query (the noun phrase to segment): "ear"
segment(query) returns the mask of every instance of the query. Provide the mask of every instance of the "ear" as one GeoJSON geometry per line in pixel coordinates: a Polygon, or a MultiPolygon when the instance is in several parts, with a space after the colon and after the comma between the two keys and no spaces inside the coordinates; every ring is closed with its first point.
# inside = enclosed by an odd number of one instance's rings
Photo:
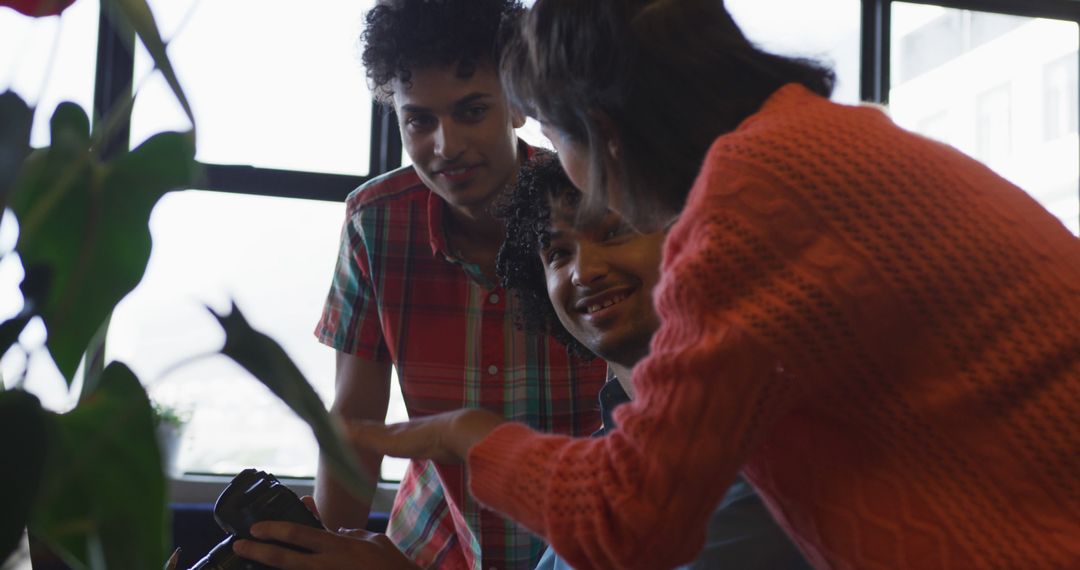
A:
{"type": "Polygon", "coordinates": [[[619,145],[618,141],[614,138],[609,138],[607,144],[608,152],[611,158],[617,161],[620,158],[619,145]]]}
{"type": "Polygon", "coordinates": [[[620,157],[620,144],[614,122],[606,114],[601,111],[597,111],[593,114],[602,135],[606,141],[607,150],[610,158],[617,161],[620,157]]]}
{"type": "Polygon", "coordinates": [[[516,129],[520,128],[524,125],[526,121],[526,117],[524,113],[519,109],[515,106],[511,106],[510,113],[511,111],[511,123],[513,128],[516,129]]]}

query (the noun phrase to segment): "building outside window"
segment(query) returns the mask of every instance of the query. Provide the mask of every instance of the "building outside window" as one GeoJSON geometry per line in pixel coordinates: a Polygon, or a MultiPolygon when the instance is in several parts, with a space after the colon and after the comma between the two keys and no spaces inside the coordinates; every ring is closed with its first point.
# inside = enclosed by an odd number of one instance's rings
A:
{"type": "Polygon", "coordinates": [[[1046,64],[1043,71],[1044,115],[1045,141],[1052,141],[1070,134],[1075,135],[1078,131],[1078,111],[1076,103],[1078,98],[1078,64],[1077,53],[1073,52],[1046,64]]]}
{"type": "Polygon", "coordinates": [[[1077,139],[1077,54],[1080,38],[1076,22],[968,11],[927,4],[891,2],[891,79],[888,109],[899,125],[953,146],[987,164],[998,173],[1027,191],[1075,234],[1080,234],[1080,150],[1077,139]]]}
{"type": "Polygon", "coordinates": [[[995,87],[976,96],[975,124],[976,144],[975,157],[990,166],[999,165],[1010,156],[1012,144],[1012,107],[1011,84],[1007,83],[995,87]]]}

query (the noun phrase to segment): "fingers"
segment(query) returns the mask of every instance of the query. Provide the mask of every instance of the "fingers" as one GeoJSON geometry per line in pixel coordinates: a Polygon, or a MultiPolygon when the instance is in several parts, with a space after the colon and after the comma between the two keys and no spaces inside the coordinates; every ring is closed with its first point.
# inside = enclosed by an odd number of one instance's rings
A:
{"type": "Polygon", "coordinates": [[[337,534],[354,538],[367,540],[377,536],[375,533],[362,529],[354,529],[338,528],[337,534]]]}
{"type": "Polygon", "coordinates": [[[321,522],[321,520],[314,497],[309,495],[304,495],[306,496],[301,497],[301,501],[308,510],[321,522]]]}
{"type": "Polygon", "coordinates": [[[234,553],[243,558],[262,563],[270,567],[286,570],[300,570],[310,567],[306,563],[309,555],[282,547],[250,540],[238,540],[232,544],[234,553]]]}
{"type": "Polygon", "coordinates": [[[272,523],[265,522],[256,524],[251,528],[259,527],[259,538],[281,540],[300,540],[292,544],[303,542],[316,545],[312,552],[299,552],[271,544],[266,544],[251,540],[238,540],[233,545],[234,552],[241,557],[284,570],[305,570],[351,568],[378,568],[386,570],[415,570],[419,568],[384,535],[358,530],[347,531],[351,536],[313,529],[287,523],[272,523]],[[325,540],[307,540],[308,531],[313,531],[322,535],[325,540]]]}
{"type": "Polygon", "coordinates": [[[313,551],[319,551],[325,548],[333,536],[324,530],[293,523],[274,521],[264,521],[252,525],[251,533],[255,538],[266,541],[275,540],[284,543],[301,547],[313,551]]]}

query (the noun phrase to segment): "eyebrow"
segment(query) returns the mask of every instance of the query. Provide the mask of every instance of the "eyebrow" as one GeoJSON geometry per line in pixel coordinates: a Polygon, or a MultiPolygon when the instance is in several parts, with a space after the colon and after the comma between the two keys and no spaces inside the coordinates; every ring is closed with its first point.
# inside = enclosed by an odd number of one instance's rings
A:
{"type": "MultiPolygon", "coordinates": [[[[454,102],[453,107],[458,108],[474,102],[492,97],[493,95],[489,93],[479,92],[475,92],[469,94],[454,102]]],[[[431,108],[413,104],[406,104],[401,107],[401,111],[413,113],[426,113],[433,112],[431,108]]]]}
{"type": "Polygon", "coordinates": [[[537,237],[536,252],[541,253],[551,248],[551,244],[555,241],[565,236],[565,232],[548,228],[542,231],[542,233],[537,237]],[[546,245],[543,243],[546,241],[546,245]]]}

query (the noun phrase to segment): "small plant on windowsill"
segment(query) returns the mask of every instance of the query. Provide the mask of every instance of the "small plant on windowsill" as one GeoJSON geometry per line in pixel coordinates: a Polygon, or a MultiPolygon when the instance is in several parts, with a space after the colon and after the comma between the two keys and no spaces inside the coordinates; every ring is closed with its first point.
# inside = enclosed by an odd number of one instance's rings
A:
{"type": "Polygon", "coordinates": [[[176,477],[182,475],[177,466],[177,462],[185,429],[191,418],[191,413],[185,409],[168,405],[152,400],[153,417],[158,444],[161,454],[163,467],[166,475],[176,477]]]}
{"type": "MultiPolygon", "coordinates": [[[[155,425],[167,425],[180,416],[156,413],[142,384],[131,369],[119,362],[104,363],[104,349],[110,316],[116,304],[140,283],[152,248],[148,222],[153,207],[164,193],[194,187],[199,177],[194,131],[157,133],[134,149],[116,148],[120,126],[127,124],[134,98],[118,102],[112,112],[91,122],[87,112],[75,103],[60,103],[51,118],[49,147],[32,149],[29,136],[36,111],[14,92],[0,93],[0,211],[9,207],[19,223],[19,237],[14,251],[26,274],[20,286],[24,300],[20,313],[0,323],[0,356],[11,350],[24,351],[18,338],[30,319],[41,319],[48,333],[45,347],[70,390],[81,382],[77,405],[65,414],[44,410],[36,397],[21,388],[26,369],[0,385],[0,565],[16,548],[25,529],[75,569],[152,568],[163,566],[169,551],[166,476],[155,425]]],[[[251,328],[235,306],[231,314],[216,315],[227,336],[221,351],[250,372],[311,425],[321,449],[342,480],[361,490],[362,475],[315,391],[276,342],[251,328]]],[[[130,48],[140,39],[194,126],[195,121],[146,0],[101,0],[101,9],[130,48]]],[[[14,9],[30,17],[57,15],[76,0],[0,0],[0,10],[14,9]]]]}

